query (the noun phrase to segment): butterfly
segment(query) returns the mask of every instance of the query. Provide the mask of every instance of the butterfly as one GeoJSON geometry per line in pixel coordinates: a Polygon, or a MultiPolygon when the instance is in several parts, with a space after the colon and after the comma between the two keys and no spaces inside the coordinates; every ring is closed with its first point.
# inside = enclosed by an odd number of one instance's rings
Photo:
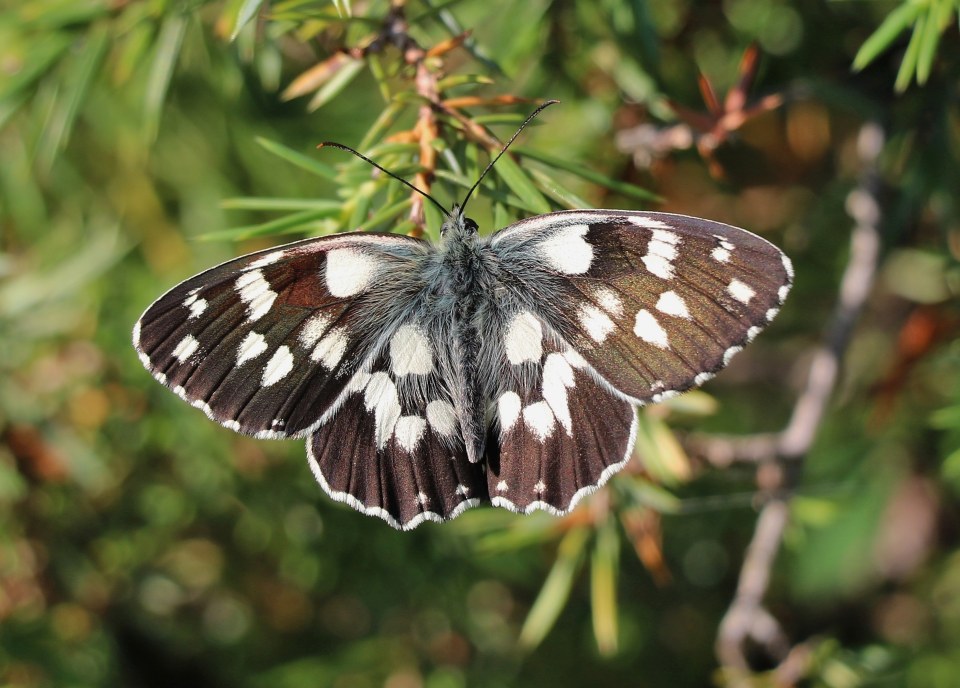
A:
{"type": "Polygon", "coordinates": [[[485,501],[516,512],[567,513],[630,461],[639,406],[662,401],[707,381],[774,319],[793,284],[789,258],[767,240],[727,224],[675,214],[618,210],[567,210],[526,218],[485,237],[459,205],[446,214],[437,243],[390,233],[353,232],[305,240],[235,258],[178,284],[148,307],[133,329],[133,343],[144,366],[163,384],[224,427],[259,438],[305,438],[311,471],[327,495],[403,530],[454,517],[485,501]]]}

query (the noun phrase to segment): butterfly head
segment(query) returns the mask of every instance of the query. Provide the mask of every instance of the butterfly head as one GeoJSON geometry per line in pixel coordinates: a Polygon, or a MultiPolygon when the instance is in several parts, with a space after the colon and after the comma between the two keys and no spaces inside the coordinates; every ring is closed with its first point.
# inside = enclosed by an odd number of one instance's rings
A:
{"type": "Polygon", "coordinates": [[[440,232],[442,240],[449,241],[455,238],[461,240],[471,237],[475,237],[478,233],[478,224],[472,219],[463,214],[462,206],[455,205],[452,210],[447,216],[441,228],[440,232]]]}

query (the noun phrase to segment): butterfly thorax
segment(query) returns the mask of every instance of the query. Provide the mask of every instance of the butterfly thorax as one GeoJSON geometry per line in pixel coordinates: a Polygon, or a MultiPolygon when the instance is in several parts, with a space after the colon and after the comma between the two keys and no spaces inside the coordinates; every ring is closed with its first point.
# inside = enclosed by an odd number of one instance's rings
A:
{"type": "Polygon", "coordinates": [[[482,313],[489,308],[490,286],[493,279],[492,256],[488,250],[488,243],[478,237],[478,225],[471,219],[465,218],[456,207],[442,227],[440,251],[442,289],[452,301],[451,325],[454,377],[453,397],[470,461],[477,462],[483,458],[486,431],[487,387],[481,378],[482,368],[480,361],[482,313]]]}

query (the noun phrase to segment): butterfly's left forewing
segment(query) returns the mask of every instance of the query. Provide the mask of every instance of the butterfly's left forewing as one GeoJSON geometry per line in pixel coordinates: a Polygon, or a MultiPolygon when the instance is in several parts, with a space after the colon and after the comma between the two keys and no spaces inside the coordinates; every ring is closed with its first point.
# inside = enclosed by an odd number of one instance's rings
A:
{"type": "Polygon", "coordinates": [[[198,275],[174,287],[146,310],[134,328],[134,344],[145,367],[161,382],[216,421],[233,430],[262,437],[293,437],[308,434],[342,391],[354,369],[365,363],[378,336],[372,328],[382,325],[384,319],[369,315],[394,296],[395,276],[408,274],[404,266],[427,249],[422,241],[393,235],[348,234],[305,241],[237,258],[198,275]]]}

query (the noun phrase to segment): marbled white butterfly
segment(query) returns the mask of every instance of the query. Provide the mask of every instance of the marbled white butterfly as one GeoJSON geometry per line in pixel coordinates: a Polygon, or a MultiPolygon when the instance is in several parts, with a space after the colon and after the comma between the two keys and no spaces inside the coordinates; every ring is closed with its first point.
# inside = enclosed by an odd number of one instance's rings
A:
{"type": "Polygon", "coordinates": [[[778,248],[749,232],[717,222],[666,213],[611,210],[564,210],[522,220],[484,237],[460,205],[445,215],[439,245],[400,235],[356,232],[310,239],[236,258],[175,286],[146,310],[134,328],[133,342],[145,367],[163,384],[225,427],[260,438],[306,437],[310,467],[321,486],[333,498],[406,531],[427,520],[443,521],[485,501],[518,512],[565,513],[626,465],[631,455],[636,425],[636,406],[661,401],[708,380],[776,316],[792,284],[791,262],[778,248]]]}

